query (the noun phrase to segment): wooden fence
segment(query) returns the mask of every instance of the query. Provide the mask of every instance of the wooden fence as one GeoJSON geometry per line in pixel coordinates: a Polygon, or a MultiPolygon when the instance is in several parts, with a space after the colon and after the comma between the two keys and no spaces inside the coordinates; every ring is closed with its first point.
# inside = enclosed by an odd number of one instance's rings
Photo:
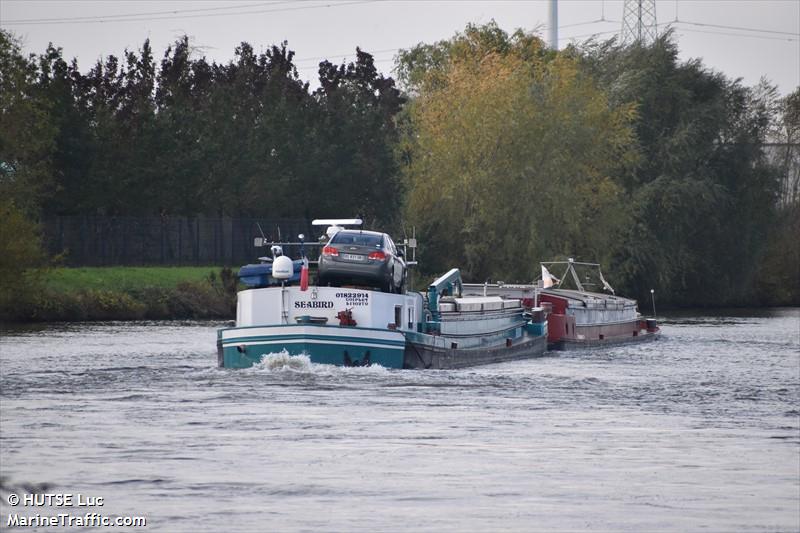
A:
{"type": "MultiPolygon", "coordinates": [[[[177,217],[56,216],[45,219],[42,223],[46,250],[52,255],[62,254],[64,266],[156,265],[218,265],[235,266],[255,261],[257,257],[269,253],[269,249],[254,247],[254,237],[261,237],[260,226],[269,240],[296,241],[299,233],[305,234],[313,243],[324,228],[312,228],[309,220],[298,219],[177,217]]],[[[285,252],[290,255],[299,255],[299,251],[290,247],[285,252]]]]}

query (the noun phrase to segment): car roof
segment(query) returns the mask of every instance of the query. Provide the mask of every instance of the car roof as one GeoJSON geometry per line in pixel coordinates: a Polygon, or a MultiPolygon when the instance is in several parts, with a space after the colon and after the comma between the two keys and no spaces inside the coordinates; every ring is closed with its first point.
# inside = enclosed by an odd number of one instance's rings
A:
{"type": "Polygon", "coordinates": [[[341,233],[342,234],[363,234],[368,235],[381,236],[385,235],[384,233],[372,231],[363,230],[347,229],[343,229],[336,232],[337,235],[341,233]]]}

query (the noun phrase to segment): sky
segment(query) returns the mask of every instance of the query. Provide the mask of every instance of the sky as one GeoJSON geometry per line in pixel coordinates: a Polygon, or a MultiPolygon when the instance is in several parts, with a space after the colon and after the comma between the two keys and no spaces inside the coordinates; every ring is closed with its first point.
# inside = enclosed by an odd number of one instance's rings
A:
{"type": "MultiPolygon", "coordinates": [[[[183,35],[188,35],[197,55],[219,63],[232,60],[235,47],[245,40],[258,52],[286,40],[295,54],[300,77],[316,86],[317,64],[324,58],[336,63],[353,59],[356,46],[374,55],[378,69],[390,76],[397,50],[452,37],[469,23],[483,24],[494,19],[503,30],[538,30],[546,40],[549,0],[480,1],[443,0],[309,0],[305,1],[259,0],[0,0],[0,26],[21,38],[24,52],[43,53],[49,41],[63,49],[65,58],[77,57],[80,70],[87,71],[99,58],[112,54],[119,56],[127,49],[138,50],[148,37],[158,59],[170,44],[183,35]]],[[[800,86],[800,0],[655,0],[659,32],[673,26],[683,60],[700,58],[706,66],[752,86],[764,75],[786,95],[800,86]]],[[[563,47],[573,40],[581,41],[594,34],[603,39],[620,32],[624,0],[558,0],[559,46],[563,47]]]]}

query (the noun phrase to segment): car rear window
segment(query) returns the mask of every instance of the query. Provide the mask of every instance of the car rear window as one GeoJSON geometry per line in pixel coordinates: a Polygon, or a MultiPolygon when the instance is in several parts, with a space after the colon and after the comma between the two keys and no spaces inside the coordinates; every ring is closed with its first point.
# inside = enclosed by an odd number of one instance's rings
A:
{"type": "Polygon", "coordinates": [[[382,235],[377,235],[339,232],[333,236],[330,242],[332,244],[340,244],[364,246],[375,247],[379,248],[382,247],[382,235]]]}

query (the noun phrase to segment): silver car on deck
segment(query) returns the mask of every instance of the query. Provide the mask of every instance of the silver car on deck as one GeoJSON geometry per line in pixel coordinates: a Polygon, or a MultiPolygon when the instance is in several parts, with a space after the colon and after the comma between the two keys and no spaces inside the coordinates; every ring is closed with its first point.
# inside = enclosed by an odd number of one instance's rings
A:
{"type": "Polygon", "coordinates": [[[334,286],[349,285],[379,287],[383,292],[402,293],[405,287],[406,273],[406,264],[402,253],[395,245],[389,235],[377,232],[358,230],[341,230],[334,234],[322,250],[319,260],[318,285],[323,286],[330,285],[334,286]]]}

